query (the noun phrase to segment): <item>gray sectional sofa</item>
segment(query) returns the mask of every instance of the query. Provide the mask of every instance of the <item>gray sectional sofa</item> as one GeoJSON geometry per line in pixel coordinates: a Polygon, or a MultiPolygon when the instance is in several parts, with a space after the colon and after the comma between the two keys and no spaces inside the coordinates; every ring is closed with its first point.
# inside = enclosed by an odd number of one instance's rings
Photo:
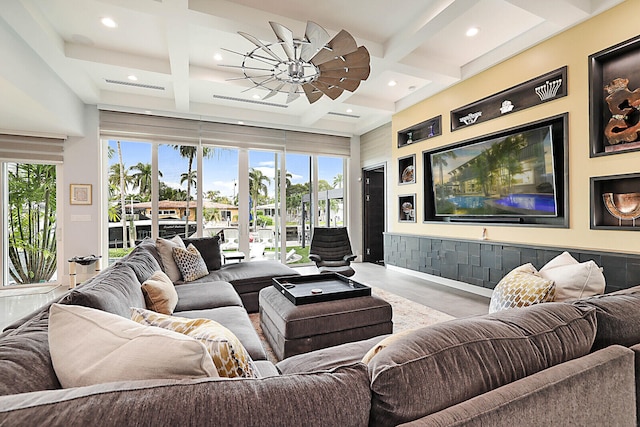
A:
{"type": "MultiPolygon", "coordinates": [[[[176,285],[179,298],[175,316],[213,319],[230,329],[242,342],[259,370],[260,378],[224,379],[220,378],[126,381],[63,389],[58,380],[49,355],[47,306],[0,334],[0,425],[114,425],[357,426],[423,425],[427,426],[636,425],[636,361],[640,346],[640,287],[573,303],[550,303],[488,315],[455,320],[391,336],[383,336],[294,356],[274,364],[268,361],[263,346],[246,313],[256,289],[267,282],[265,273],[280,275],[276,270],[287,266],[242,263],[237,284],[215,279],[228,278],[241,267],[214,268],[208,280],[176,285]]],[[[160,267],[152,244],[146,241],[126,257],[68,293],[58,303],[86,306],[129,317],[131,307],[145,307],[140,284],[160,267]]],[[[209,241],[201,241],[201,252],[210,256],[215,250],[209,241]]]]}

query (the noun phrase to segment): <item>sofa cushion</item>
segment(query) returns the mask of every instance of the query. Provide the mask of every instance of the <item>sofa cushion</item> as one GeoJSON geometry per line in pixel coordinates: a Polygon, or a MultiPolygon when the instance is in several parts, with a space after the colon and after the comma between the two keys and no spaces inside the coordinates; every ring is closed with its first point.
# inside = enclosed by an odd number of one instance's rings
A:
{"type": "Polygon", "coordinates": [[[161,270],[161,266],[149,251],[138,246],[137,245],[130,253],[117,262],[128,266],[133,269],[139,282],[142,283],[150,277],[156,271],[161,270]]]}
{"type": "Polygon", "coordinates": [[[174,283],[182,280],[182,276],[173,256],[173,248],[176,247],[186,248],[180,236],[176,235],[172,239],[156,238],[156,248],[162,260],[162,269],[174,283]]]}
{"type": "Polygon", "coordinates": [[[57,376],[63,387],[78,387],[114,381],[171,378],[197,378],[217,376],[217,372],[209,354],[201,342],[182,334],[160,328],[145,326],[113,314],[80,306],[53,304],[50,309],[49,332],[49,344],[53,365],[57,376]]]}
{"type": "Polygon", "coordinates": [[[252,324],[248,314],[242,307],[234,306],[222,307],[211,309],[187,311],[178,312],[179,316],[194,319],[202,318],[214,320],[229,329],[241,342],[253,360],[266,360],[267,356],[260,339],[252,324]]]}
{"type": "Polygon", "coordinates": [[[205,262],[209,271],[212,271],[220,269],[222,264],[221,259],[221,253],[219,241],[220,240],[219,236],[215,236],[211,237],[191,238],[183,239],[185,245],[193,244],[197,248],[205,262]]]}
{"type": "Polygon", "coordinates": [[[586,298],[573,302],[574,305],[582,307],[591,307],[596,309],[597,331],[593,347],[594,351],[616,343],[628,347],[640,343],[640,285],[632,288],[622,290],[607,294],[586,298]]]}
{"type": "Polygon", "coordinates": [[[216,281],[218,282],[190,283],[183,284],[179,286],[174,286],[178,296],[178,302],[175,308],[176,312],[204,309],[209,309],[228,306],[234,306],[243,307],[242,301],[237,293],[231,284],[227,282],[216,281]]]}
{"type": "Polygon", "coordinates": [[[489,314],[502,310],[513,308],[520,308],[540,303],[553,301],[555,296],[555,286],[553,281],[542,278],[532,264],[528,263],[514,269],[501,279],[494,289],[491,298],[489,309],[489,314]]]}
{"type": "Polygon", "coordinates": [[[116,263],[87,282],[77,287],[63,298],[60,303],[64,304],[77,305],[98,309],[119,315],[128,319],[131,307],[146,307],[144,296],[139,282],[133,269],[126,264],[116,263]]]}
{"type": "Polygon", "coordinates": [[[562,303],[547,303],[516,310],[506,310],[494,314],[453,320],[419,329],[381,350],[369,363],[369,369],[373,398],[371,423],[380,426],[395,425],[423,417],[544,369],[587,354],[592,346],[596,329],[595,309],[583,309],[562,303]]]}
{"type": "Polygon", "coordinates": [[[271,376],[267,378],[235,380],[221,379],[208,379],[173,381],[161,381],[157,380],[103,384],[86,388],[58,390],[34,395],[0,397],[0,418],[7,425],[24,425],[27,419],[30,425],[66,425],[81,426],[96,425],[97,421],[114,426],[131,425],[135,422],[142,425],[193,426],[217,425],[222,426],[267,426],[290,427],[363,426],[368,425],[371,400],[366,366],[359,364],[330,371],[298,375],[271,376]]]}
{"type": "Polygon", "coordinates": [[[566,301],[604,293],[606,285],[606,281],[601,268],[592,260],[582,263],[574,263],[548,268],[543,267],[540,271],[540,275],[547,280],[552,280],[555,285],[555,301],[566,301]]]}
{"type": "Polygon", "coordinates": [[[277,261],[267,260],[268,261],[250,262],[244,262],[225,265],[218,270],[208,273],[210,274],[197,281],[225,281],[231,283],[239,294],[259,291],[265,287],[272,285],[272,278],[281,276],[300,275],[297,271],[277,261]]]}
{"type": "Polygon", "coordinates": [[[184,282],[190,282],[205,276],[208,274],[208,269],[198,250],[191,243],[186,249],[175,247],[172,250],[174,259],[180,271],[184,282]]]}
{"type": "Polygon", "coordinates": [[[147,252],[152,255],[160,267],[163,268],[162,260],[158,251],[156,245],[155,239],[147,237],[136,245],[136,248],[147,252]]]}
{"type": "Polygon", "coordinates": [[[158,327],[190,336],[204,345],[212,359],[220,377],[234,378],[238,377],[245,378],[256,378],[257,370],[252,360],[239,340],[233,333],[219,323],[209,319],[192,319],[162,314],[147,310],[136,308],[132,308],[132,320],[143,325],[158,327]]]}
{"type": "Polygon", "coordinates": [[[160,270],[158,270],[151,275],[142,285],[142,290],[144,295],[147,308],[156,312],[170,315],[173,313],[178,301],[178,295],[173,284],[165,273],[160,270]]]}
{"type": "Polygon", "coordinates": [[[38,314],[15,328],[5,332],[0,337],[0,391],[0,395],[18,394],[36,391],[57,389],[61,387],[52,365],[48,340],[48,311],[40,311],[38,314]]]}

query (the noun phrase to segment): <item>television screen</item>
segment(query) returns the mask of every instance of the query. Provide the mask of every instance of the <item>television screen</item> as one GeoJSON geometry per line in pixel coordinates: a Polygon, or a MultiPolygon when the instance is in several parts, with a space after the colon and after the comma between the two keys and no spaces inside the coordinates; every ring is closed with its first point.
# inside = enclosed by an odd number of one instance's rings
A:
{"type": "Polygon", "coordinates": [[[558,210],[554,171],[553,138],[552,124],[538,127],[470,144],[431,153],[429,155],[434,198],[435,216],[440,217],[446,216],[451,217],[477,216],[554,217],[558,216],[558,210]]]}

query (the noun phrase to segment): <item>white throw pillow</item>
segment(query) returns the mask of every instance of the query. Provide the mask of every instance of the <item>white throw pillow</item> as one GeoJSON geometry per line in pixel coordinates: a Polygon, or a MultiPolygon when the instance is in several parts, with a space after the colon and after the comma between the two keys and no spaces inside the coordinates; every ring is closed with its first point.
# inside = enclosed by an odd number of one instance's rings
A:
{"type": "Polygon", "coordinates": [[[163,263],[164,271],[173,283],[177,282],[182,280],[182,275],[173,257],[173,247],[179,247],[186,250],[185,244],[179,236],[175,236],[169,240],[161,238],[156,238],[156,247],[163,263]]]}
{"type": "Polygon", "coordinates": [[[142,285],[142,290],[145,298],[145,302],[148,309],[160,313],[171,315],[177,304],[178,300],[178,295],[173,284],[167,275],[163,271],[159,270],[153,273],[142,285]]]}
{"type": "Polygon", "coordinates": [[[217,370],[205,346],[200,342],[183,334],[160,328],[142,325],[133,321],[114,314],[81,306],[53,304],[50,309],[48,338],[53,366],[59,381],[64,388],[84,386],[108,382],[151,379],[175,379],[217,377],[217,370]]]}
{"type": "Polygon", "coordinates": [[[540,270],[541,272],[547,270],[558,267],[569,265],[574,265],[580,263],[568,252],[566,251],[561,254],[557,256],[544,265],[540,270]]]}
{"type": "Polygon", "coordinates": [[[556,293],[554,301],[563,301],[577,299],[604,293],[606,282],[601,268],[592,260],[582,263],[571,264],[549,268],[544,268],[540,270],[540,275],[547,280],[552,280],[556,286],[556,293]]]}

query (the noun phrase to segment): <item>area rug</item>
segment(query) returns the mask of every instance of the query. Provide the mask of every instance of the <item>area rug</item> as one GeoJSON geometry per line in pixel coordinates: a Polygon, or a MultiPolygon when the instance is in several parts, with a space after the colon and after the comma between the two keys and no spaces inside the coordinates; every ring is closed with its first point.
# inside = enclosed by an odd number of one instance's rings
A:
{"type": "MultiPolygon", "coordinates": [[[[399,332],[404,330],[418,328],[453,319],[454,317],[425,306],[402,297],[378,288],[372,287],[372,293],[388,302],[392,306],[393,314],[392,319],[394,327],[394,332],[399,332]]],[[[268,360],[274,363],[278,361],[270,346],[266,340],[260,325],[259,313],[253,313],[249,315],[252,323],[260,338],[267,353],[268,360]]]]}
{"type": "Polygon", "coordinates": [[[60,284],[51,284],[53,285],[33,286],[19,286],[21,285],[12,286],[0,287],[0,298],[5,297],[10,297],[30,295],[41,294],[45,294],[50,292],[62,285],[60,284]]]}

